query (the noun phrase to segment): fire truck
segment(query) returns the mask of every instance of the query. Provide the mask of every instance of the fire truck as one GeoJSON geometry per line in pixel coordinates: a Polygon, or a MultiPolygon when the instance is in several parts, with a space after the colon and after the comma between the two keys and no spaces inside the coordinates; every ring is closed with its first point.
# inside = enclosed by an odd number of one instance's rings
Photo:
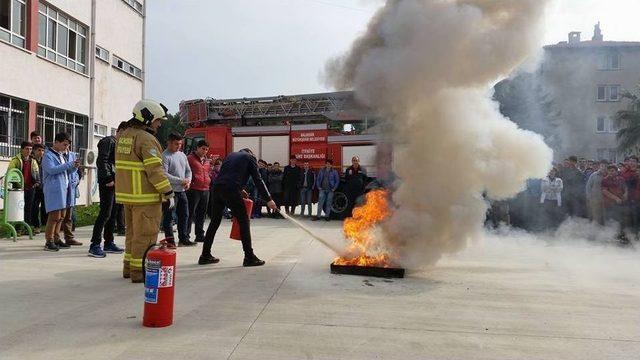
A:
{"type": "MultiPolygon", "coordinates": [[[[252,98],[228,99],[199,99],[180,102],[181,121],[187,125],[185,133],[185,151],[189,151],[202,138],[210,144],[210,155],[212,159],[223,158],[229,153],[244,148],[251,148],[259,159],[272,163],[288,164],[291,155],[300,160],[309,162],[312,167],[317,169],[324,166],[326,159],[332,159],[341,174],[350,165],[353,156],[359,156],[361,165],[367,169],[369,180],[376,175],[376,156],[378,136],[371,131],[377,120],[369,111],[355,100],[352,92],[336,92],[330,93],[252,98]]],[[[334,197],[333,211],[337,218],[342,218],[355,201],[339,188],[334,197]]]]}

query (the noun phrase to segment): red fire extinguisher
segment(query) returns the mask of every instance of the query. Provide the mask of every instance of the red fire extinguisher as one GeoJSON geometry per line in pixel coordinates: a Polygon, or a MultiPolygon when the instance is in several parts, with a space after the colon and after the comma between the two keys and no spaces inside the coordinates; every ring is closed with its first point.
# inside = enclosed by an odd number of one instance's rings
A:
{"type": "Polygon", "coordinates": [[[159,245],[155,244],[150,246],[145,252],[143,259],[143,272],[145,275],[145,298],[143,324],[146,327],[165,327],[171,325],[173,321],[174,289],[175,282],[176,260],[176,251],[167,248],[165,240],[162,240],[159,245]]]}
{"type": "MultiPolygon", "coordinates": [[[[238,240],[242,240],[240,232],[240,227],[238,223],[238,220],[234,217],[232,222],[232,226],[230,236],[231,239],[238,240]]],[[[253,201],[247,198],[244,198],[244,203],[247,213],[247,214],[250,219],[251,215],[253,206],[253,201]]]]}

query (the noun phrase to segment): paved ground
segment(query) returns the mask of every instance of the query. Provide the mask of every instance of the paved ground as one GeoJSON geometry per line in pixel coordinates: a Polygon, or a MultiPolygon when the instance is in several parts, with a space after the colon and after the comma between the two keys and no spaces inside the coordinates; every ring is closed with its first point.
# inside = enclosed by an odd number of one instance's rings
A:
{"type": "MultiPolygon", "coordinates": [[[[111,255],[105,259],[86,258],[86,247],[51,253],[41,251],[42,240],[0,241],[0,359],[13,359],[419,359],[638,359],[640,355],[640,270],[637,251],[561,242],[553,244],[515,235],[491,236],[460,254],[443,259],[435,269],[412,273],[405,280],[389,280],[329,275],[330,254],[283,220],[258,220],[253,225],[256,253],[268,262],[263,268],[242,268],[240,244],[220,237],[214,249],[223,262],[206,268],[195,265],[199,249],[179,249],[176,296],[175,325],[164,329],[148,329],[141,327],[142,286],[121,279],[121,256],[111,255]]],[[[322,235],[335,238],[339,236],[338,222],[312,224],[322,235]]],[[[79,237],[87,243],[89,229],[79,229],[79,237]]],[[[225,222],[222,233],[228,234],[230,224],[225,222]]]]}

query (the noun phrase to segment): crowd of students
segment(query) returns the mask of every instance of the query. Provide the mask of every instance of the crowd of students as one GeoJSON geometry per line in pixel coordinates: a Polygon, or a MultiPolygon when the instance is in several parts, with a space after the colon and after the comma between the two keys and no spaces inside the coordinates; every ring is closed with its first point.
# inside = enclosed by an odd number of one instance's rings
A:
{"type": "MultiPolygon", "coordinates": [[[[71,140],[67,133],[56,134],[53,144],[48,147],[43,144],[42,136],[36,132],[31,132],[31,141],[22,143],[20,153],[11,159],[8,169],[19,169],[24,177],[24,217],[35,233],[45,232],[45,250],[52,251],[82,245],[74,236],[75,224],[74,220],[76,200],[79,194],[78,185],[84,174],[75,153],[70,150],[71,140]]],[[[197,142],[192,152],[187,155],[182,150],[184,137],[173,132],[168,138],[165,150],[162,155],[165,172],[175,194],[176,209],[164,212],[161,228],[170,246],[193,246],[198,242],[204,242],[205,233],[204,224],[213,182],[220,172],[222,159],[211,160],[208,156],[209,144],[203,140],[197,142]],[[195,242],[190,239],[191,229],[195,224],[195,242]],[[174,223],[177,228],[178,242],[174,240],[174,223]]],[[[283,169],[278,162],[268,163],[262,159],[258,161],[259,172],[279,208],[277,212],[269,209],[264,214],[265,200],[261,198],[251,178],[244,189],[255,204],[251,217],[258,218],[265,216],[283,218],[278,212],[282,210],[294,216],[299,205],[300,215],[316,220],[330,221],[334,194],[340,184],[340,175],[329,158],[321,169],[314,170],[306,160],[301,165],[293,155],[283,169]],[[312,214],[312,203],[317,200],[317,213],[312,214]]],[[[116,136],[128,126],[124,121],[117,129],[116,135],[103,138],[98,142],[97,179],[100,198],[100,211],[94,225],[88,256],[103,258],[108,253],[120,254],[124,251],[114,243],[114,234],[124,235],[125,231],[122,206],[115,203],[115,158],[116,136]]],[[[359,191],[364,189],[365,168],[360,166],[359,159],[356,155],[345,173],[347,184],[355,184],[359,191]]],[[[229,212],[225,208],[225,217],[230,218],[229,212]]]]}
{"type": "Polygon", "coordinates": [[[630,239],[637,239],[640,228],[640,171],[638,167],[638,156],[627,156],[622,163],[581,159],[572,156],[560,163],[556,163],[544,179],[530,180],[525,191],[509,202],[493,202],[489,217],[493,223],[505,221],[514,226],[534,231],[543,231],[557,228],[567,217],[580,218],[587,218],[600,225],[615,223],[619,225],[618,240],[623,243],[628,243],[630,239]]]}
{"type": "MultiPolygon", "coordinates": [[[[41,233],[43,224],[46,239],[45,250],[50,251],[56,251],[74,246],[79,246],[83,244],[75,240],[74,231],[75,205],[78,195],[78,186],[83,175],[80,165],[75,153],[70,151],[71,139],[69,135],[65,133],[56,134],[52,146],[44,147],[42,136],[36,132],[31,132],[29,141],[22,142],[20,146],[20,152],[12,158],[8,166],[8,170],[17,169],[21,171],[23,175],[24,207],[24,220],[32,229],[35,234],[41,233]]],[[[21,184],[9,184],[13,187],[19,187],[21,184]]]]}
{"type": "MultiPolygon", "coordinates": [[[[165,172],[175,194],[176,208],[163,213],[161,228],[170,247],[179,246],[193,246],[205,240],[204,222],[209,210],[210,197],[213,191],[213,184],[220,171],[222,159],[211,160],[208,156],[209,144],[204,140],[199,140],[188,155],[183,152],[184,138],[179,134],[173,133],[168,136],[165,150],[162,155],[165,172]],[[195,234],[194,242],[190,236],[193,226],[195,234]],[[175,241],[174,224],[177,231],[177,241],[175,241]]],[[[281,169],[279,162],[268,163],[262,159],[258,161],[259,173],[279,208],[276,212],[269,209],[264,214],[265,200],[260,198],[258,190],[251,177],[244,189],[254,202],[251,218],[271,217],[281,218],[280,212],[283,206],[286,213],[294,215],[300,205],[300,215],[309,217],[313,220],[323,219],[329,221],[331,216],[333,196],[340,183],[339,173],[334,167],[333,161],[329,159],[321,169],[314,171],[308,162],[303,162],[301,167],[293,155],[288,165],[281,169]],[[312,213],[312,202],[317,190],[318,206],[315,217],[312,213]]],[[[117,253],[122,251],[113,244],[114,215],[116,207],[113,194],[113,173],[115,137],[106,137],[98,145],[98,159],[97,163],[101,210],[95,225],[89,255],[95,257],[103,257],[110,252],[117,253]],[[100,245],[102,236],[106,244],[102,249],[100,245]]],[[[366,175],[366,169],[360,166],[358,157],[353,157],[351,166],[346,171],[346,176],[352,182],[366,175]]],[[[231,218],[229,211],[225,208],[224,217],[231,218]]]]}

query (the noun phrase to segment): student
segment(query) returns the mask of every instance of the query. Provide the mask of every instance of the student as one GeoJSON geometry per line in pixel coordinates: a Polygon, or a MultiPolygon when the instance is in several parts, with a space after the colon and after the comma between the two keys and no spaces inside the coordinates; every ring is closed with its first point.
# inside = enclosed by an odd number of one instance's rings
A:
{"type": "Polygon", "coordinates": [[[45,203],[47,214],[47,223],[45,231],[45,251],[57,251],[61,248],[65,249],[73,245],[81,245],[83,244],[69,238],[65,243],[60,240],[59,235],[63,222],[67,216],[67,210],[73,206],[75,199],[74,186],[71,177],[71,173],[76,173],[79,166],[79,162],[74,157],[66,158],[64,154],[70,144],[70,138],[68,134],[64,133],[60,133],[55,136],[54,141],[52,146],[46,149],[42,163],[42,184],[45,197],[45,203]]]}
{"type": "MultiPolygon", "coordinates": [[[[193,246],[197,243],[190,241],[189,226],[189,207],[186,192],[190,187],[192,177],[192,173],[186,155],[180,150],[183,143],[183,137],[176,133],[172,133],[168,137],[166,150],[162,153],[163,163],[165,173],[171,185],[174,194],[176,205],[178,236],[180,246],[193,246]]],[[[175,247],[174,235],[171,222],[172,220],[173,209],[164,211],[163,215],[162,226],[168,243],[171,248],[175,247]]]]}
{"type": "Polygon", "coordinates": [[[209,198],[210,195],[209,190],[211,182],[210,173],[210,161],[206,157],[209,151],[209,144],[204,140],[200,140],[196,145],[196,149],[187,157],[192,176],[191,187],[187,190],[187,194],[189,209],[189,220],[188,231],[191,232],[191,224],[195,222],[195,242],[204,242],[204,225],[205,215],[207,211],[209,198]]]}
{"type": "Polygon", "coordinates": [[[18,154],[10,160],[7,170],[15,169],[20,170],[23,176],[24,194],[24,221],[35,230],[35,219],[32,211],[36,190],[40,185],[40,173],[39,166],[36,160],[31,156],[33,147],[32,143],[24,141],[21,144],[21,149],[19,154],[18,154]]]}

